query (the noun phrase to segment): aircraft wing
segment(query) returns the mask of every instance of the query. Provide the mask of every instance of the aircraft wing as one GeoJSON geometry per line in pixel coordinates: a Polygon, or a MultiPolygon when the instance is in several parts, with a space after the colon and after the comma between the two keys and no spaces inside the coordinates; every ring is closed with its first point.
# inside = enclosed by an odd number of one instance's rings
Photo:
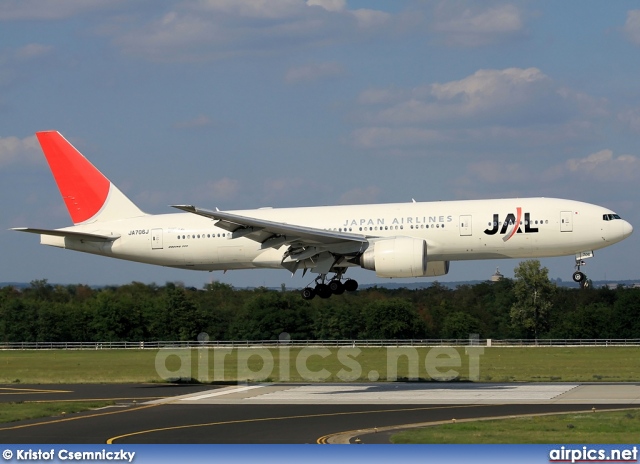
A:
{"type": "Polygon", "coordinates": [[[341,243],[368,243],[367,236],[358,234],[325,230],[243,216],[225,212],[208,210],[189,205],[174,205],[172,207],[188,212],[200,215],[218,221],[215,225],[231,232],[233,237],[247,236],[257,241],[262,241],[251,236],[259,232],[272,238],[276,236],[287,238],[286,242],[301,242],[311,245],[325,245],[341,243]]]}
{"type": "Polygon", "coordinates": [[[114,234],[110,235],[94,233],[81,232],[56,229],[58,230],[31,228],[14,228],[10,230],[37,234],[73,238],[79,240],[98,242],[105,242],[114,241],[120,238],[120,234],[114,234]]]}

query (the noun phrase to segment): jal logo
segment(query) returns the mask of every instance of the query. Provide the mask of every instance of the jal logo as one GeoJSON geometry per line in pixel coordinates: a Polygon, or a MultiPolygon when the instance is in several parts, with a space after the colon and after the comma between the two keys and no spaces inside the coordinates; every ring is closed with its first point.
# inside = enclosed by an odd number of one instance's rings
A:
{"type": "MultiPolygon", "coordinates": [[[[522,223],[522,208],[517,206],[515,216],[512,212],[508,214],[502,223],[499,218],[499,214],[493,214],[493,228],[484,230],[484,233],[488,235],[494,235],[498,233],[504,235],[503,240],[505,242],[511,239],[516,233],[523,233],[521,225],[522,223]]],[[[539,228],[531,226],[530,213],[524,213],[524,233],[537,233],[539,228]]]]}

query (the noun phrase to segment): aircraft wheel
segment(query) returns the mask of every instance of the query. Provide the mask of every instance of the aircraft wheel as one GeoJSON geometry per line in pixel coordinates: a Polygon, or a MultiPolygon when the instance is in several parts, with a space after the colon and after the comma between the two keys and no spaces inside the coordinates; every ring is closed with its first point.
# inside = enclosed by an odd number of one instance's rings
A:
{"type": "Polygon", "coordinates": [[[344,284],[338,280],[333,280],[329,282],[328,286],[333,295],[340,295],[344,293],[345,289],[344,284]]]}
{"type": "Polygon", "coordinates": [[[572,277],[574,281],[574,282],[579,283],[585,280],[586,277],[585,274],[579,271],[575,271],[572,277]]]}
{"type": "Polygon", "coordinates": [[[328,285],[324,284],[317,284],[315,288],[315,294],[316,294],[321,298],[325,299],[329,298],[333,294],[332,293],[328,285]]]}
{"type": "Polygon", "coordinates": [[[307,287],[306,287],[301,292],[303,299],[308,300],[309,300],[313,299],[316,293],[315,292],[313,288],[307,287]]]}
{"type": "Polygon", "coordinates": [[[358,284],[357,280],[349,279],[345,281],[344,286],[345,290],[349,292],[352,292],[357,290],[358,288],[358,284]]]}

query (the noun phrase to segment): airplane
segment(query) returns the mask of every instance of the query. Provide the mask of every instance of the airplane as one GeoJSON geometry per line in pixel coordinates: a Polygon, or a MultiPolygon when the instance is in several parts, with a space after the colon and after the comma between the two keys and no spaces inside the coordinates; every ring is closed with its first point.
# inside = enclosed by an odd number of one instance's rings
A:
{"type": "Polygon", "coordinates": [[[175,268],[206,271],[244,269],[285,269],[294,274],[298,271],[315,273],[314,285],[302,289],[302,298],[324,298],[358,290],[358,281],[343,277],[349,268],[358,267],[373,271],[381,278],[437,277],[448,274],[451,261],[477,260],[503,258],[533,258],[575,255],[574,281],[584,286],[587,279],[581,268],[595,251],[621,241],[633,233],[633,226],[608,208],[573,200],[546,198],[527,198],[405,203],[285,208],[265,208],[237,211],[210,210],[192,205],[172,205],[182,213],[151,215],[142,211],[57,131],[43,131],[36,134],[74,225],[58,229],[16,228],[12,230],[40,234],[41,244],[115,258],[175,268]]]}

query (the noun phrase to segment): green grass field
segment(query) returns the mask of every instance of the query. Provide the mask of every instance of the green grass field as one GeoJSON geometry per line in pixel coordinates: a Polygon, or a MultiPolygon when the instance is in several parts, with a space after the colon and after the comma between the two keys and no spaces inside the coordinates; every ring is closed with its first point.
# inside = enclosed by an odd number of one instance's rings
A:
{"type": "Polygon", "coordinates": [[[558,348],[552,347],[518,348],[493,347],[484,349],[483,353],[476,357],[477,370],[473,371],[474,363],[462,348],[412,349],[360,348],[327,349],[323,348],[289,348],[173,350],[126,350],[66,351],[62,350],[0,351],[0,383],[46,384],[67,383],[117,383],[160,382],[172,379],[230,382],[247,380],[264,381],[338,381],[405,380],[409,378],[424,380],[448,378],[486,382],[535,381],[640,381],[640,347],[610,347],[558,348]]]}
{"type": "Polygon", "coordinates": [[[552,415],[483,421],[462,422],[415,429],[408,429],[393,435],[391,439],[392,443],[413,444],[546,444],[589,443],[618,444],[636,443],[640,432],[640,409],[622,411],[552,415]]]}

